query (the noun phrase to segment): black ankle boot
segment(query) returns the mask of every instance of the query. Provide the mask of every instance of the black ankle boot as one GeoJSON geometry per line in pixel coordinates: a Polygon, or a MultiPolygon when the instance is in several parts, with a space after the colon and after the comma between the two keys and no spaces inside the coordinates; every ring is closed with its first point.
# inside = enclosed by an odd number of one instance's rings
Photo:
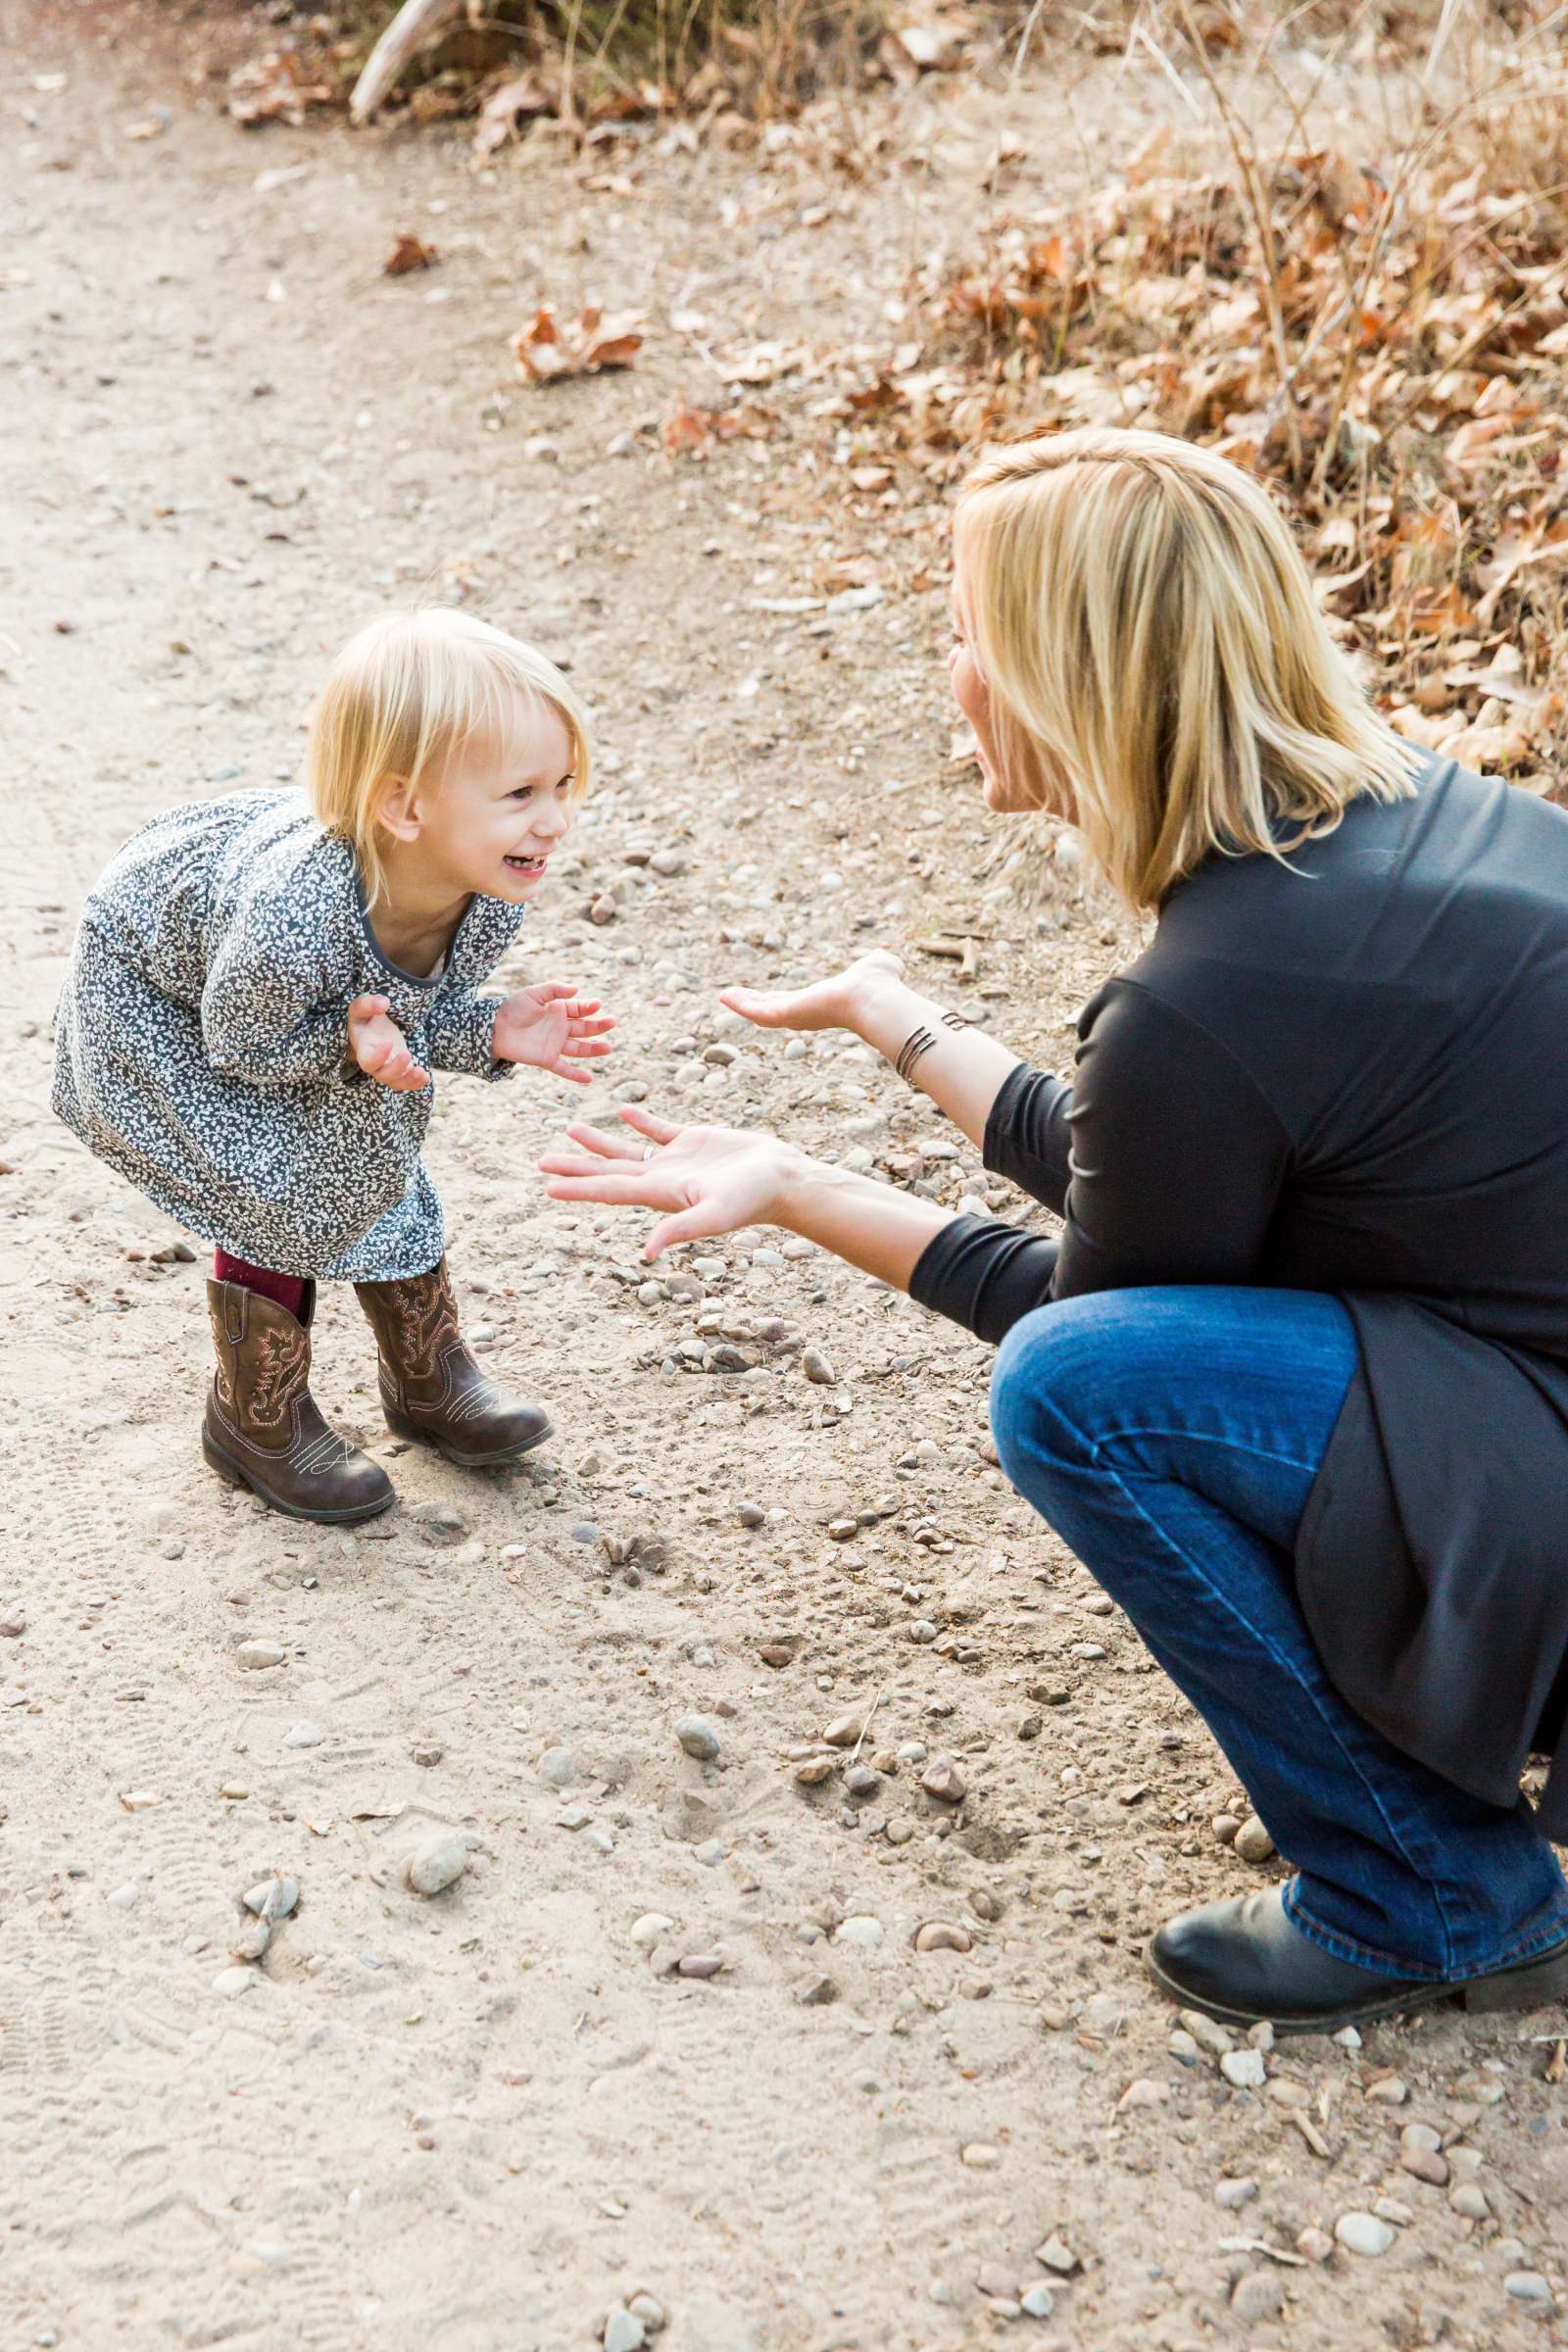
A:
{"type": "Polygon", "coordinates": [[[1170,1920],[1151,1940],[1146,1957],[1153,1982],[1180,2003],[1241,2029],[1267,2020],[1281,2033],[1326,2033],[1394,2013],[1456,2000],[1469,2011],[1522,2009],[1568,2000],[1568,1936],[1530,1960],[1475,1978],[1453,1982],[1396,1979],[1333,1956],[1292,1924],[1284,1910],[1283,1889],[1276,1886],[1250,1895],[1209,1904],[1170,1920]]]}

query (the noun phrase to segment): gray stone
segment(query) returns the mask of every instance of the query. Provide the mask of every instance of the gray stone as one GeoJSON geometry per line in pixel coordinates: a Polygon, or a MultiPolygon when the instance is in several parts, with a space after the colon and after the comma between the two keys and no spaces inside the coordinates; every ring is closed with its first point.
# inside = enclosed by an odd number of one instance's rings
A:
{"type": "Polygon", "coordinates": [[[1019,2298],[1019,2308],[1025,2316],[1038,2319],[1047,2319],[1052,2315],[1054,2300],[1052,2289],[1045,2281],[1039,2281],[1026,2289],[1019,2298]]]}
{"type": "Polygon", "coordinates": [[[640,2352],[647,2341],[647,2332],[643,2321],[624,2306],[617,2304],[612,2308],[606,2323],[603,2337],[604,2352],[640,2352]]]}
{"type": "Polygon", "coordinates": [[[241,1898],[244,1908],[258,1918],[270,1922],[291,1916],[297,1907],[299,1896],[298,1883],[294,1879],[278,1876],[259,1883],[244,1892],[241,1898]]]}
{"type": "Polygon", "coordinates": [[[687,1713],[678,1719],[675,1726],[675,1736],[680,1745],[688,1755],[705,1762],[714,1762],[721,1751],[718,1732],[708,1718],[698,1713],[687,1713]]]}
{"type": "Polygon", "coordinates": [[[885,1932],[881,1921],[868,1914],[848,1916],[837,1929],[835,1942],[851,1944],[873,1950],[883,1942],[885,1932]]]}
{"type": "Polygon", "coordinates": [[[423,1840],[409,1856],[405,1865],[405,1877],[411,1889],[421,1896],[434,1897],[456,1883],[468,1867],[469,1841],[462,1833],[441,1832],[423,1840]]]}
{"type": "Polygon", "coordinates": [[[1341,2245],[1360,2256],[1371,2258],[1383,2255],[1394,2242],[1395,2231],[1392,2226],[1370,2213],[1352,2210],[1339,2217],[1334,2226],[1334,2235],[1341,2245]]]}
{"type": "Polygon", "coordinates": [[[235,1662],[243,1671],[263,1671],[277,1667],[284,1662],[286,1653],[283,1645],[275,1642],[257,1638],[247,1640],[239,1643],[234,1652],[235,1662]]]}
{"type": "Polygon", "coordinates": [[[1236,2210],[1249,2202],[1258,2194],[1258,2185],[1254,2177],[1242,2177],[1222,2179],[1214,2185],[1214,2200],[1223,2210],[1236,2210]]]}
{"type": "Polygon", "coordinates": [[[321,1728],[308,1719],[302,1719],[291,1726],[284,1736],[282,1744],[287,1748],[302,1749],[313,1748],[321,1744],[325,1737],[321,1728]]]}
{"type": "Polygon", "coordinates": [[[1505,2292],[1511,2299],[1540,2310],[1545,2311],[1555,2309],[1555,2298],[1547,2278],[1538,2272],[1520,2270],[1509,2273],[1504,2281],[1505,2292]]]}
{"type": "Polygon", "coordinates": [[[1284,2282],[1277,2271],[1256,2270],[1245,2274],[1237,2282],[1231,2297],[1231,2309],[1241,2323],[1248,2326],[1263,2324],[1279,2317],[1283,2311],[1285,2298],[1284,2282]]]}
{"type": "Polygon", "coordinates": [[[817,1385],[834,1385],[837,1375],[831,1362],[816,1347],[808,1347],[803,1352],[801,1359],[802,1369],[808,1381],[817,1385]]]}
{"type": "Polygon", "coordinates": [[[571,1785],[577,1775],[577,1764],[573,1751],[565,1745],[555,1745],[543,1751],[537,1767],[539,1776],[549,1787],[564,1788],[571,1785]]]}
{"type": "Polygon", "coordinates": [[[1263,2053],[1252,2046],[1224,2053],[1219,2060],[1220,2072],[1236,2087],[1260,2088],[1266,2080],[1263,2053]]]}
{"type": "Polygon", "coordinates": [[[1265,1863],[1276,1852],[1274,1841],[1263,1825],[1254,1815],[1243,1822],[1234,1838],[1234,1849],[1243,1860],[1254,1865],[1265,1863]]]}

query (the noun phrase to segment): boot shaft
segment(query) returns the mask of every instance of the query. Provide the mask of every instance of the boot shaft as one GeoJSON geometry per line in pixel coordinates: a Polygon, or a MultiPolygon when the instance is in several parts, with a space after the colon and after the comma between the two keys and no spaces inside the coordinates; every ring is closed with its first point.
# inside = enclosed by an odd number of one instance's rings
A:
{"type": "Polygon", "coordinates": [[[465,1383],[470,1368],[467,1358],[445,1258],[427,1273],[396,1281],[356,1284],[356,1292],[377,1343],[383,1388],[395,1405],[434,1407],[465,1383]]]}
{"type": "Polygon", "coordinates": [[[206,1288],[216,1354],[215,1391],[220,1406],[235,1428],[257,1445],[283,1447],[293,1437],[298,1403],[308,1399],[311,1359],[310,1324],[315,1310],[315,1284],[307,1284],[302,1316],[298,1319],[279,1303],[238,1283],[210,1280],[206,1288]]]}

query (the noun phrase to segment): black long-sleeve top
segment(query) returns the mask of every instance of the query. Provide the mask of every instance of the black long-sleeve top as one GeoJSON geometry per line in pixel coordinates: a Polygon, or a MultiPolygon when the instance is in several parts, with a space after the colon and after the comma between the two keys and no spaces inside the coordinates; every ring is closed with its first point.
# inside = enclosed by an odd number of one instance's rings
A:
{"type": "MultiPolygon", "coordinates": [[[[1073,1086],[1019,1065],[1004,1082],[987,1125],[985,1162],[1066,1218],[1059,1244],[976,1216],[956,1218],[920,1256],[912,1295],[993,1342],[1033,1308],[1109,1287],[1225,1283],[1320,1290],[1345,1298],[1362,1357],[1300,1525],[1295,1561],[1301,1604],[1338,1689],[1396,1743],[1481,1797],[1511,1805],[1568,1650],[1568,812],[1433,759],[1407,801],[1353,803],[1339,829],[1290,858],[1211,856],[1165,903],[1152,946],[1084,1009],[1073,1086]]],[[[1542,1826],[1568,1837],[1568,1766],[1547,1784],[1542,1826]]],[[[1551,1725],[1559,1764],[1568,1740],[1551,1725]]]]}

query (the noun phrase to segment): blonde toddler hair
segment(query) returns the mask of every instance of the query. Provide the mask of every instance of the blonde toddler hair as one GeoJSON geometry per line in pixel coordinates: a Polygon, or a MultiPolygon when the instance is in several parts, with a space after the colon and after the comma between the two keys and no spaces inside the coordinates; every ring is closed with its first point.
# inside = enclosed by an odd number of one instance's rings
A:
{"type": "Polygon", "coordinates": [[[1005,770],[1039,778],[1043,805],[1076,824],[1104,875],[1133,906],[1152,909],[1208,853],[1283,855],[1332,828],[1359,794],[1390,802],[1410,793],[1414,752],[1373,712],[1322,620],[1307,570],[1282,516],[1255,478],[1204,447],[1144,429],[1087,428],[1000,447],[984,454],[961,488],[955,531],[967,630],[988,690],[996,755],[1005,770]]]}
{"type": "Polygon", "coordinates": [[[384,877],[374,810],[377,787],[389,776],[415,787],[476,735],[504,733],[511,698],[550,705],[568,731],[576,795],[587,791],[591,756],[586,714],[563,673],[544,654],[491,624],[453,608],[432,606],[412,612],[385,614],[363,627],[337,654],[312,711],[307,752],[307,784],[313,808],[321,824],[351,845],[359,862],[368,905],[375,905],[384,877]]]}

